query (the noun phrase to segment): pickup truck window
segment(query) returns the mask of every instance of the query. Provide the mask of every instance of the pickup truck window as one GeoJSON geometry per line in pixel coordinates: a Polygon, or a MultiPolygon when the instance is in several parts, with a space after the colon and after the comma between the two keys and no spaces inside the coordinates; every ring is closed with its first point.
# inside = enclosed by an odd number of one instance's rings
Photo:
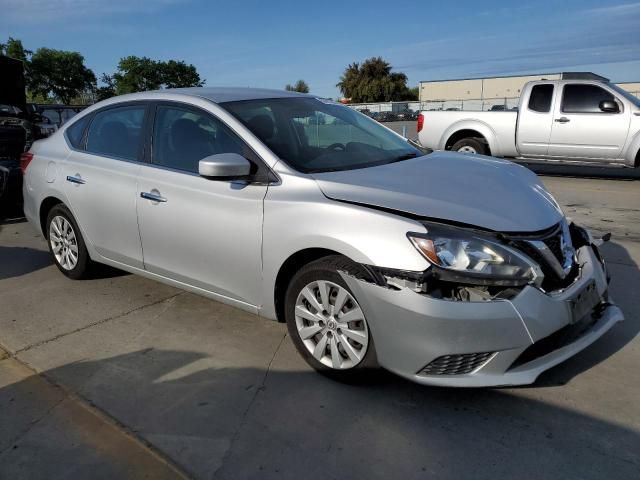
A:
{"type": "Polygon", "coordinates": [[[541,84],[533,86],[531,92],[528,107],[531,110],[537,112],[546,113],[550,111],[553,97],[554,88],[554,84],[541,84]]]}
{"type": "Polygon", "coordinates": [[[604,89],[595,85],[583,84],[568,84],[564,86],[561,108],[562,112],[567,113],[603,113],[599,107],[600,101],[615,101],[614,96],[604,89]]]}

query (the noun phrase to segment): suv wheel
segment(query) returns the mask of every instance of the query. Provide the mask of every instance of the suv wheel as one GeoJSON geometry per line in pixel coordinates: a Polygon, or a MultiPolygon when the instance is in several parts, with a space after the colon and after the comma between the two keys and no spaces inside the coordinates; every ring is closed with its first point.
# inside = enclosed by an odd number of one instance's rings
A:
{"type": "Polygon", "coordinates": [[[56,265],[61,272],[68,277],[74,279],[78,279],[86,277],[91,263],[85,244],[75,221],[70,211],[65,206],[60,204],[53,207],[48,215],[46,225],[46,232],[49,248],[56,265]]]}
{"type": "Polygon", "coordinates": [[[310,366],[321,372],[338,379],[345,379],[360,376],[367,369],[377,366],[376,358],[372,335],[363,311],[356,299],[338,272],[343,271],[360,277],[364,273],[361,268],[344,257],[329,256],[308,264],[295,274],[289,285],[285,300],[285,316],[289,333],[298,351],[310,366]]]}

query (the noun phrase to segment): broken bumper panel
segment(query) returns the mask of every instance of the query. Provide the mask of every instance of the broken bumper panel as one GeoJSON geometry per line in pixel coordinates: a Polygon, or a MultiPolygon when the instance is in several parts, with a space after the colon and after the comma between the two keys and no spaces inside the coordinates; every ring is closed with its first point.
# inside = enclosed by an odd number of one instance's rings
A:
{"type": "Polygon", "coordinates": [[[379,363],[389,370],[418,383],[434,385],[470,387],[531,384],[544,371],[571,357],[592,343],[623,318],[622,311],[608,300],[606,274],[590,246],[579,248],[577,254],[581,270],[576,282],[561,292],[548,294],[528,285],[514,299],[471,302],[436,299],[405,288],[394,290],[343,275],[365,312],[375,343],[379,363]],[[588,309],[584,308],[585,302],[589,302],[588,309]]]}

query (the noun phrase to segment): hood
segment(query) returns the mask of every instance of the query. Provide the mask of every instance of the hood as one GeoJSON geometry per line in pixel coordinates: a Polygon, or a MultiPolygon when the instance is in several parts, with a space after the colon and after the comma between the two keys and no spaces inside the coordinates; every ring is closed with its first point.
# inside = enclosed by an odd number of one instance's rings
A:
{"type": "Polygon", "coordinates": [[[449,152],[435,152],[425,156],[375,167],[336,172],[318,173],[313,175],[324,195],[331,199],[351,202],[400,211],[417,216],[463,223],[501,232],[533,232],[546,229],[559,222],[563,216],[559,206],[534,173],[515,163],[490,157],[449,152]]]}

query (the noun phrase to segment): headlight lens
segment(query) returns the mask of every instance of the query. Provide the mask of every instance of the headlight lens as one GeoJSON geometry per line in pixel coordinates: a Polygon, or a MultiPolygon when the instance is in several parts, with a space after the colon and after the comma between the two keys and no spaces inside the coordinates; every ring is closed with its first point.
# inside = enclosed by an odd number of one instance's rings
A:
{"type": "Polygon", "coordinates": [[[505,245],[499,243],[497,239],[485,238],[470,231],[441,228],[429,228],[429,232],[425,234],[411,233],[408,236],[412,243],[429,262],[444,272],[443,279],[448,276],[450,280],[476,284],[513,285],[524,285],[533,281],[537,275],[535,264],[523,254],[505,245]]]}

